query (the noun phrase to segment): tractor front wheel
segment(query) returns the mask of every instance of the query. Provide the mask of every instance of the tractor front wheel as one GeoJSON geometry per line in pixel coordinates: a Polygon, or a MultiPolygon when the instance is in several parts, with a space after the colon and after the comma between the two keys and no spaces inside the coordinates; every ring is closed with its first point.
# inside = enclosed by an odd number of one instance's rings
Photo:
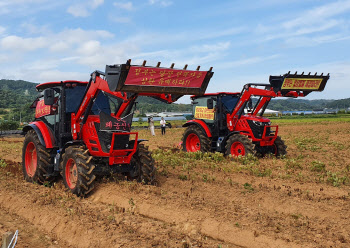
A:
{"type": "Polygon", "coordinates": [[[132,171],[129,174],[129,178],[132,180],[136,180],[143,183],[148,184],[154,184],[155,180],[155,174],[156,170],[155,168],[154,161],[147,147],[146,147],[142,144],[138,144],[137,152],[136,152],[132,158],[131,163],[133,167],[132,171]]]}
{"type": "Polygon", "coordinates": [[[195,152],[199,151],[204,152],[209,152],[211,147],[211,141],[209,137],[207,137],[206,133],[199,127],[194,125],[190,125],[185,131],[182,139],[183,151],[190,152],[195,152]]]}
{"type": "Polygon", "coordinates": [[[254,145],[250,139],[247,136],[239,134],[235,134],[231,136],[230,136],[227,142],[225,147],[226,149],[225,155],[227,156],[231,155],[232,157],[245,156],[249,154],[255,154],[254,145]]]}
{"type": "Polygon", "coordinates": [[[50,155],[51,149],[46,149],[40,142],[38,136],[34,130],[29,130],[26,135],[23,146],[22,153],[22,167],[24,179],[29,182],[34,182],[40,184],[47,182],[51,183],[56,177],[48,176],[48,168],[50,164],[51,157],[50,155]]]}
{"type": "Polygon", "coordinates": [[[287,153],[287,147],[284,142],[281,138],[280,136],[277,136],[276,140],[274,141],[273,150],[273,154],[277,157],[281,157],[286,155],[287,153]]]}
{"type": "Polygon", "coordinates": [[[96,178],[93,172],[95,167],[92,163],[92,156],[89,155],[89,151],[83,146],[80,147],[76,146],[71,146],[66,149],[63,155],[61,166],[63,179],[65,186],[74,194],[78,196],[83,197],[90,193],[94,188],[94,182],[96,178]]]}

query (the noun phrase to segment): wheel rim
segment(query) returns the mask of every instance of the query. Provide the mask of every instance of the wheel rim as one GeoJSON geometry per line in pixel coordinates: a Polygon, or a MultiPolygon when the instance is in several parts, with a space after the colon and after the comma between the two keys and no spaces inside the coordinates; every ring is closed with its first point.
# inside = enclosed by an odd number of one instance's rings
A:
{"type": "Polygon", "coordinates": [[[192,133],[190,134],[189,134],[186,140],[186,147],[187,151],[192,152],[200,151],[200,140],[198,136],[196,134],[192,133]]]}
{"type": "Polygon", "coordinates": [[[36,171],[37,167],[37,153],[36,148],[33,142],[29,142],[31,143],[28,143],[25,153],[25,165],[26,171],[29,177],[33,177],[36,171]]]}
{"type": "Polygon", "coordinates": [[[69,188],[74,189],[76,186],[78,178],[78,171],[76,163],[74,159],[69,159],[66,164],[65,173],[65,174],[67,185],[69,188]]]}
{"type": "Polygon", "coordinates": [[[240,156],[244,156],[246,152],[245,153],[245,148],[243,144],[242,143],[237,141],[238,142],[234,142],[231,146],[231,155],[233,156],[237,156],[235,157],[242,155],[240,156]]]}
{"type": "Polygon", "coordinates": [[[276,144],[275,143],[272,147],[272,155],[273,153],[276,157],[278,153],[278,149],[276,144]]]}

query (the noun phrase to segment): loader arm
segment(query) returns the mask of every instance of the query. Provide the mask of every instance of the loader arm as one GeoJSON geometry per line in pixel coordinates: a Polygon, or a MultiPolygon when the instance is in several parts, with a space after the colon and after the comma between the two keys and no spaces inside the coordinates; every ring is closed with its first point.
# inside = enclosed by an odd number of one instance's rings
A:
{"type": "Polygon", "coordinates": [[[251,115],[258,115],[259,111],[262,110],[260,114],[262,116],[268,104],[272,98],[279,97],[291,97],[295,98],[300,97],[304,97],[313,91],[323,91],[330,75],[317,75],[317,72],[313,75],[310,73],[306,75],[302,74],[291,74],[289,72],[280,76],[270,76],[269,80],[271,84],[246,84],[243,88],[240,98],[232,112],[232,113],[227,115],[227,123],[230,131],[234,131],[237,124],[241,116],[244,112],[247,103],[252,96],[260,96],[260,100],[253,110],[251,115]],[[256,88],[257,87],[264,87],[264,89],[256,88]]]}
{"type": "Polygon", "coordinates": [[[139,95],[152,97],[167,103],[172,103],[182,96],[188,94],[195,94],[200,95],[204,94],[210,80],[213,74],[211,67],[209,71],[199,71],[199,65],[196,71],[187,70],[187,66],[183,69],[174,69],[172,64],[171,68],[163,68],[159,67],[160,63],[155,67],[145,66],[146,62],[141,66],[134,66],[130,64],[130,59],[126,64],[107,66],[105,73],[98,71],[92,73],[80,105],[76,113],[71,113],[71,127],[73,139],[75,140],[80,138],[81,129],[86,122],[94,102],[99,92],[102,91],[120,99],[123,101],[119,109],[115,114],[115,118],[120,118],[125,111],[131,107],[139,95]]]}

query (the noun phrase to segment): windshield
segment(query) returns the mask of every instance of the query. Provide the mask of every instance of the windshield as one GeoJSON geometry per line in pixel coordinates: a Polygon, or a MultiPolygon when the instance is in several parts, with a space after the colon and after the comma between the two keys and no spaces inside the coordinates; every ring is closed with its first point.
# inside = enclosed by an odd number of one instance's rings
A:
{"type": "Polygon", "coordinates": [[[71,113],[76,112],[81,102],[84,95],[85,90],[86,86],[77,86],[73,88],[66,88],[66,113],[71,113]]]}
{"type": "MultiPolygon", "coordinates": [[[[113,97],[102,91],[101,90],[98,94],[91,110],[92,115],[98,115],[101,111],[108,114],[111,114],[111,110],[114,112],[118,109],[121,102],[121,100],[113,97]]],[[[84,95],[86,86],[77,86],[73,88],[66,88],[66,113],[75,113],[78,109],[84,95]]]]}
{"type": "Polygon", "coordinates": [[[238,96],[236,95],[224,95],[226,96],[222,96],[221,101],[223,105],[223,106],[227,112],[232,113],[232,112],[236,105],[238,101],[238,96]]]}

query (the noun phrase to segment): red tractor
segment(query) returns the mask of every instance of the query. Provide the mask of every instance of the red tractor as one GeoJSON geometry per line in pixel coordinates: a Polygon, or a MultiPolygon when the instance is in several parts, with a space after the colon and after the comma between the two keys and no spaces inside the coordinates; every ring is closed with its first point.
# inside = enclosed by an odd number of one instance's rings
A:
{"type": "Polygon", "coordinates": [[[221,152],[228,156],[244,156],[248,154],[258,154],[262,156],[266,154],[271,153],[278,157],[285,155],[287,146],[278,134],[278,125],[272,125],[269,119],[262,117],[271,99],[277,97],[303,97],[314,91],[323,91],[329,78],[329,74],[326,76],[314,74],[316,75],[292,74],[288,73],[281,76],[270,76],[270,84],[246,84],[241,92],[232,93],[224,92],[191,97],[192,101],[194,119],[189,121],[183,125],[186,129],[183,135],[182,142],[183,150],[189,152],[194,152],[198,151],[207,152],[221,152]],[[251,99],[255,97],[254,101],[251,99]]]}
{"type": "Polygon", "coordinates": [[[135,102],[138,96],[149,96],[171,104],[185,94],[203,95],[214,72],[208,71],[199,71],[199,67],[194,71],[186,70],[187,66],[183,69],[164,68],[159,67],[160,63],[155,67],[145,66],[146,61],[140,66],[131,65],[130,60],[125,64],[106,66],[105,73],[98,71],[93,72],[89,82],[73,81],[48,82],[37,85],[37,90],[44,93],[34,101],[32,107],[36,109],[35,120],[23,128],[25,136],[23,148],[23,172],[25,180],[38,183],[51,182],[61,175],[65,186],[73,193],[79,196],[84,196],[93,190],[96,176],[120,173],[130,179],[151,184],[155,181],[155,171],[154,162],[149,151],[141,142],[145,141],[138,138],[138,132],[131,132],[132,119],[135,102]]]}

